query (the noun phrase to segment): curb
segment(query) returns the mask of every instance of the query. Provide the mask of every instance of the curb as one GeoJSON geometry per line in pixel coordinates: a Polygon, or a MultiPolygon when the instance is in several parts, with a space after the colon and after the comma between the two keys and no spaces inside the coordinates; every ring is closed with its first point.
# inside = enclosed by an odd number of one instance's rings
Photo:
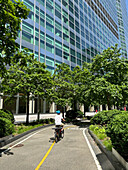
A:
{"type": "Polygon", "coordinates": [[[106,149],[106,148],[102,143],[92,131],[88,128],[88,131],[89,133],[95,141],[101,150],[103,152],[104,152],[107,157],[112,164],[115,169],[118,170],[126,170],[126,169],[119,161],[112,152],[106,149]]]}
{"type": "Polygon", "coordinates": [[[0,148],[18,139],[30,133],[40,129],[43,128],[48,127],[53,125],[55,124],[48,124],[50,125],[46,125],[35,128],[25,132],[16,136],[10,135],[6,137],[3,137],[0,141],[0,148]]]}

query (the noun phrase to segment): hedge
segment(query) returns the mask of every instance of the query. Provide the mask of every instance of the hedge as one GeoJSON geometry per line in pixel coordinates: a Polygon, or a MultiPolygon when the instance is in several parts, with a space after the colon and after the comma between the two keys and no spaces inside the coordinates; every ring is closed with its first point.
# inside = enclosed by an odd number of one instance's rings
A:
{"type": "Polygon", "coordinates": [[[11,120],[12,123],[14,123],[14,118],[13,113],[9,112],[11,111],[0,109],[0,117],[4,118],[8,118],[6,119],[11,120]]]}
{"type": "Polygon", "coordinates": [[[13,133],[14,131],[14,126],[11,121],[12,120],[8,120],[10,119],[0,117],[0,137],[8,136],[9,135],[13,133]]]}

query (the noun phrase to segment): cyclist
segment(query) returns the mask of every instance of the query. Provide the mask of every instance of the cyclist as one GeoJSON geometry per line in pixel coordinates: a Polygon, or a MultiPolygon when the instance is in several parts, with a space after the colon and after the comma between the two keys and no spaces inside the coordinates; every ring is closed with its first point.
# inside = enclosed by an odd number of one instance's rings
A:
{"type": "Polygon", "coordinates": [[[57,115],[55,117],[55,126],[57,127],[61,126],[62,128],[62,132],[63,130],[63,126],[65,125],[61,122],[66,120],[60,115],[60,110],[58,110],[56,111],[57,115]]]}

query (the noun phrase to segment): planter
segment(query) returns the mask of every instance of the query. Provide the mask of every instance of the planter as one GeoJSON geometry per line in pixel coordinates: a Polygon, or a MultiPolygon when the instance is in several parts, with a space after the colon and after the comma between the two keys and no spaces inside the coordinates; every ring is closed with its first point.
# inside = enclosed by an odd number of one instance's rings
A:
{"type": "MultiPolygon", "coordinates": [[[[113,147],[112,149],[113,151],[112,152],[107,150],[105,146],[103,144],[97,137],[89,128],[88,130],[90,134],[97,144],[101,150],[107,157],[112,164],[115,169],[118,170],[128,170],[125,165],[125,162],[123,165],[122,162],[120,159],[120,157],[114,155],[118,155],[114,153],[118,153],[117,152],[113,147]]],[[[127,162],[126,165],[128,165],[127,162]]],[[[124,161],[126,162],[125,159],[124,161]]],[[[119,153],[118,154],[119,156],[119,153]]]]}
{"type": "Polygon", "coordinates": [[[118,160],[126,169],[127,170],[128,170],[128,162],[126,162],[122,156],[113,148],[112,147],[112,152],[114,155],[118,160]]]}

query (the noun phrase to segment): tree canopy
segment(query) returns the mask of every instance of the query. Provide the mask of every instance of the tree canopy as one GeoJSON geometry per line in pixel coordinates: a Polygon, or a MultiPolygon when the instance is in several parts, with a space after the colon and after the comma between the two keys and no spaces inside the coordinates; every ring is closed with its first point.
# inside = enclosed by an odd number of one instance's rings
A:
{"type": "Polygon", "coordinates": [[[27,17],[29,13],[29,9],[24,5],[22,1],[18,0],[13,0],[15,1],[9,0],[0,0],[0,67],[2,72],[3,68],[5,72],[5,69],[4,64],[9,64],[10,62],[10,56],[14,54],[16,52],[18,45],[15,40],[16,40],[18,36],[18,32],[20,29],[21,19],[27,19],[27,17]]]}

